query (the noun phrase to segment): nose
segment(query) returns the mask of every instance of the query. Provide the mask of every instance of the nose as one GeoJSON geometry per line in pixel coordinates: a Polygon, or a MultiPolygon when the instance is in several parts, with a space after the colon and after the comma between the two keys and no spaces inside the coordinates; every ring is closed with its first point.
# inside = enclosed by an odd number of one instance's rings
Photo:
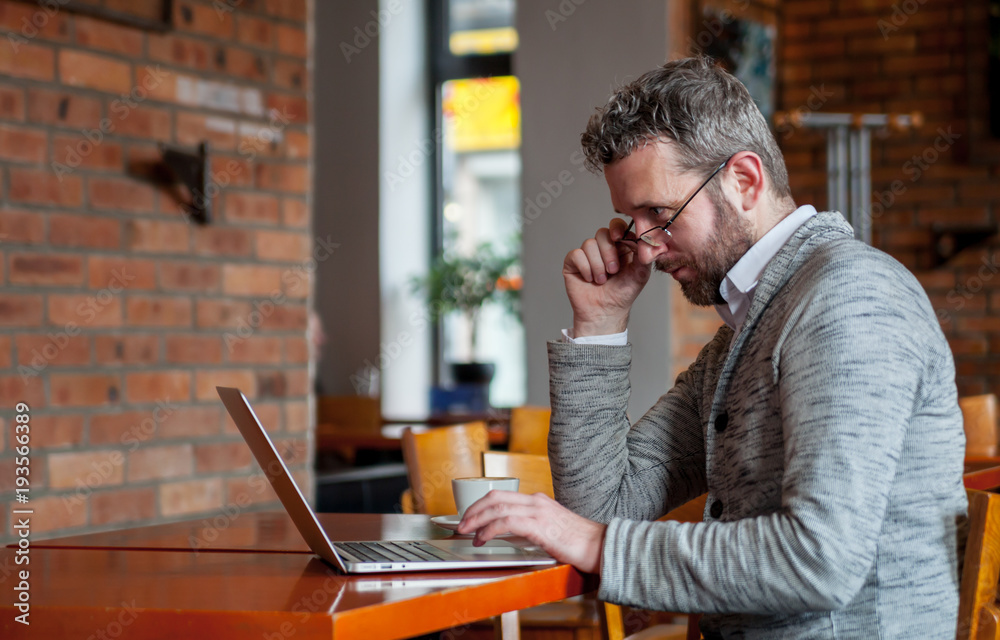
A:
{"type": "Polygon", "coordinates": [[[655,246],[651,245],[639,239],[637,243],[637,258],[642,265],[649,265],[654,263],[656,258],[669,252],[669,243],[665,243],[659,246],[655,246]]]}

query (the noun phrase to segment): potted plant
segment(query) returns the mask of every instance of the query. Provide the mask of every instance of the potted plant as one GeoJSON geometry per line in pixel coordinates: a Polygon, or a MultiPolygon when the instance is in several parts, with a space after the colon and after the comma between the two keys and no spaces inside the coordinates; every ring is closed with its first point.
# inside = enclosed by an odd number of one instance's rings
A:
{"type": "MultiPolygon", "coordinates": [[[[519,257],[513,253],[500,255],[491,243],[483,243],[470,255],[463,255],[453,250],[446,250],[433,261],[426,275],[413,278],[411,283],[415,291],[423,295],[432,317],[438,319],[450,313],[462,313],[470,328],[465,352],[474,359],[478,340],[478,322],[481,310],[486,302],[497,302],[511,313],[518,314],[522,279],[519,274],[519,257]]],[[[494,373],[493,363],[472,362],[451,363],[452,378],[456,384],[488,384],[494,373]]]]}

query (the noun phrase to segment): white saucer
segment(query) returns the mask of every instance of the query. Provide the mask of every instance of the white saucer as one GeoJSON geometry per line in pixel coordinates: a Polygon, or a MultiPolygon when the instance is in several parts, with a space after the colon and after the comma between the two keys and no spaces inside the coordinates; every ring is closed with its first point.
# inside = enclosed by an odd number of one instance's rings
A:
{"type": "Polygon", "coordinates": [[[456,514],[455,515],[437,516],[431,518],[431,522],[440,527],[452,531],[457,531],[458,526],[461,521],[461,517],[456,514]]]}

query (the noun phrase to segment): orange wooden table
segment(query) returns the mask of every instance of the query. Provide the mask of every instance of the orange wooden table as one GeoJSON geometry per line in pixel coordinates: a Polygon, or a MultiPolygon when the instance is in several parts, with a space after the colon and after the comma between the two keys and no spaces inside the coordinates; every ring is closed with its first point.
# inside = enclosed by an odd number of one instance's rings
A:
{"type": "MultiPolygon", "coordinates": [[[[488,617],[584,593],[597,587],[596,579],[565,565],[534,569],[495,570],[344,576],[310,554],[283,513],[242,513],[223,528],[209,519],[117,532],[33,542],[30,554],[30,627],[17,623],[10,597],[0,601],[0,637],[16,639],[55,638],[206,638],[303,639],[326,638],[402,638],[463,625],[488,617]],[[192,536],[207,545],[192,552],[192,536]]],[[[337,519],[331,537],[336,540],[447,537],[449,533],[434,527],[424,515],[323,514],[321,520],[337,519]]],[[[14,567],[14,548],[0,549],[0,567],[14,567]]],[[[0,583],[12,594],[15,574],[0,574],[0,583]]]]}

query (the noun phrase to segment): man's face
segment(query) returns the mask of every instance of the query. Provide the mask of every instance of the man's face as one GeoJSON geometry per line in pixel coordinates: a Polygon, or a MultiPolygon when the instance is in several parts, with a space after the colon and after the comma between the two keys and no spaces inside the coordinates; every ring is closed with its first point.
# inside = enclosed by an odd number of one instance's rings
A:
{"type": "MultiPolygon", "coordinates": [[[[719,287],[726,274],[754,243],[749,221],[741,217],[735,206],[723,197],[713,197],[713,191],[706,186],[684,209],[669,228],[672,236],[666,246],[654,247],[639,241],[636,259],[670,275],[679,282],[685,297],[695,305],[704,306],[722,303],[719,287]]],[[[651,142],[624,158],[604,168],[615,211],[634,219],[636,236],[655,226],[662,226],[709,176],[679,172],[671,143],[651,142]]],[[[721,181],[726,173],[724,168],[714,179],[721,181]]]]}

